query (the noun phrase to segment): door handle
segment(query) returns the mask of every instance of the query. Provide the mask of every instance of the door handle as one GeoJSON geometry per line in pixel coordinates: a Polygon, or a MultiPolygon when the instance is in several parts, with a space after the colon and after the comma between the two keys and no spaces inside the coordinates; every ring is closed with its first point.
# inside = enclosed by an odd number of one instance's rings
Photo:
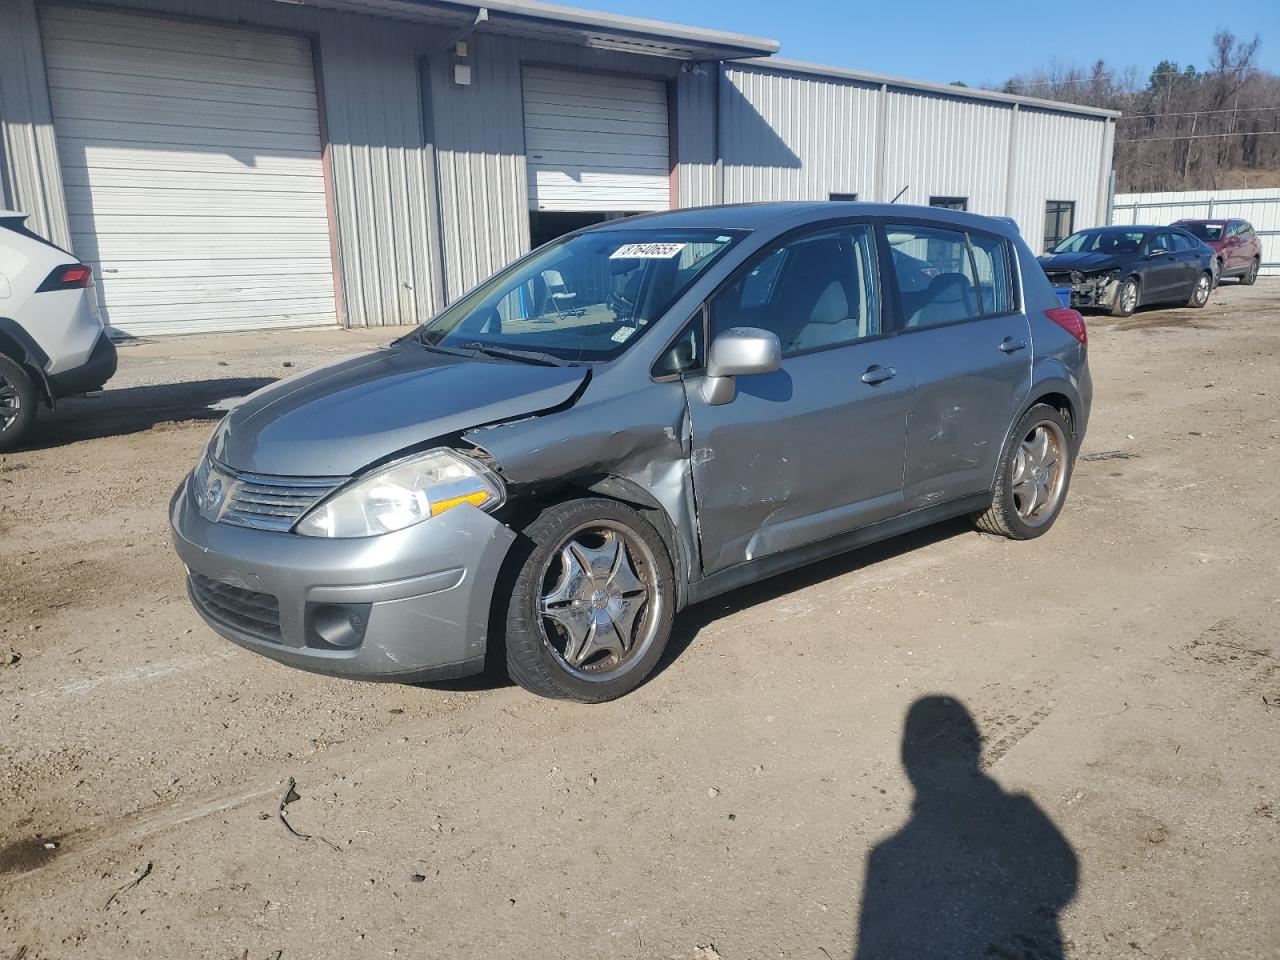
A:
{"type": "Polygon", "coordinates": [[[999,346],[999,348],[1002,352],[1011,353],[1024,349],[1027,345],[1025,340],[1006,336],[999,346]]]}
{"type": "Polygon", "coordinates": [[[877,364],[873,364],[862,374],[861,378],[862,382],[872,385],[878,384],[891,379],[896,375],[896,370],[891,367],[882,367],[877,364]]]}

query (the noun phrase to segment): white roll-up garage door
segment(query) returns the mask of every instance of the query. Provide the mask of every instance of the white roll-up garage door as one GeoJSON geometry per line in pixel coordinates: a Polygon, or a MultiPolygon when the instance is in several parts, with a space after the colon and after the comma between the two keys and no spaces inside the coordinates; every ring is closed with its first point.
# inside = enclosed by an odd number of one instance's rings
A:
{"type": "Polygon", "coordinates": [[[670,167],[667,94],[666,84],[648,79],[527,67],[523,73],[524,120],[531,209],[547,211],[605,211],[638,212],[670,209],[670,167]]]}
{"type": "Polygon", "coordinates": [[[333,277],[313,59],[309,41],[299,37],[86,8],[49,5],[41,16],[54,121],[75,253],[94,266],[105,316],[111,326],[131,336],[329,324],[336,323],[333,277]]]}

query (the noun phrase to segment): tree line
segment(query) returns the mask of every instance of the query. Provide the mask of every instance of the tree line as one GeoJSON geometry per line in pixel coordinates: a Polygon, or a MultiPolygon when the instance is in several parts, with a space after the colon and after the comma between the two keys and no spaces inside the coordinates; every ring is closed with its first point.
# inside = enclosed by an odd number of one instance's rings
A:
{"type": "Polygon", "coordinates": [[[1115,163],[1117,193],[1280,186],[1280,76],[1256,67],[1259,37],[1243,40],[1224,30],[1213,37],[1206,70],[1164,59],[1143,79],[1135,68],[1116,69],[1100,59],[1088,68],[1054,66],[1011,78],[997,88],[1005,92],[1113,109],[1124,113],[1116,122],[1115,163]]]}

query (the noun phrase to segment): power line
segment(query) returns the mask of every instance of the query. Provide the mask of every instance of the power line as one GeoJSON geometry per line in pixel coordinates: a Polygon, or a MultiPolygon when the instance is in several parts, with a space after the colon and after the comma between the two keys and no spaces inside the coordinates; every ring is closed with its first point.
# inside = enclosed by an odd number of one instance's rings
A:
{"type": "Polygon", "coordinates": [[[1180,141],[1239,136],[1263,136],[1280,134],[1280,129],[1271,131],[1239,131],[1231,133],[1226,133],[1182,136],[1154,137],[1131,139],[1121,139],[1116,142],[1127,144],[1160,141],[1170,141],[1175,140],[1180,141]]]}
{"type": "MultiPolygon", "coordinates": [[[[1097,83],[1101,81],[1112,82],[1115,73],[1108,73],[1101,76],[1093,76],[1082,78],[1073,78],[1034,80],[1021,80],[1015,77],[1006,82],[1006,86],[1051,86],[1063,84],[1097,83]]],[[[1164,71],[1160,72],[1151,72],[1150,77],[1166,76],[1185,77],[1181,71],[1164,71]]]]}
{"type": "Polygon", "coordinates": [[[1244,107],[1236,109],[1205,110],[1156,114],[1136,115],[1128,114],[1117,119],[1132,119],[1206,115],[1215,114],[1231,114],[1272,110],[1280,110],[1280,106],[1267,106],[1263,107],[1244,107]]]}

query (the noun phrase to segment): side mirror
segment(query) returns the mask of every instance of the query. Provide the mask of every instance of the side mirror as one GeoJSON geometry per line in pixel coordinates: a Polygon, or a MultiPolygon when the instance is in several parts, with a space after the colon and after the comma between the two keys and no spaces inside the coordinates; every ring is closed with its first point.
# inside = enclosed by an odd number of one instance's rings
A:
{"type": "Polygon", "coordinates": [[[1148,259],[1165,255],[1169,252],[1162,248],[1157,247],[1150,250],[1147,255],[1148,259]]]}
{"type": "Polygon", "coordinates": [[[705,402],[711,405],[719,405],[731,402],[736,396],[736,376],[767,373],[779,370],[781,363],[781,347],[777,336],[770,331],[749,327],[735,327],[720,333],[711,343],[702,391],[705,402]]]}

